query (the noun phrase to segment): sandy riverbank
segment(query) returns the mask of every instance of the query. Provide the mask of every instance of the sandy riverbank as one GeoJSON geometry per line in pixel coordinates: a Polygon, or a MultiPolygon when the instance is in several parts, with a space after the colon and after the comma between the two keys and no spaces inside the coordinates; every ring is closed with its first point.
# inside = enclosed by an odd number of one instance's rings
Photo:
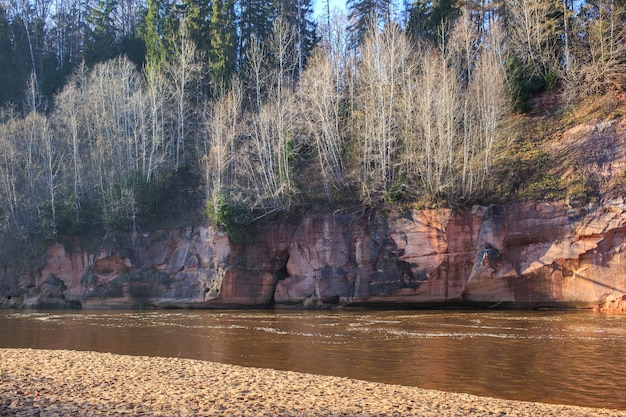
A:
{"type": "Polygon", "coordinates": [[[366,382],[349,379],[243,367],[193,360],[165,358],[137,357],[87,352],[20,349],[0,349],[0,416],[259,416],[554,416],[626,416],[626,412],[537,403],[521,402],[366,382]]]}

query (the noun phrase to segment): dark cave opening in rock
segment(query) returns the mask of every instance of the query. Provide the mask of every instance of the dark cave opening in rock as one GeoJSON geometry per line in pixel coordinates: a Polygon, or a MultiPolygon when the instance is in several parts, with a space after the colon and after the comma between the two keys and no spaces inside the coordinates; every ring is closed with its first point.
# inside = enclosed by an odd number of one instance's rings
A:
{"type": "Polygon", "coordinates": [[[276,271],[276,277],[278,281],[288,278],[290,276],[288,271],[287,269],[287,265],[288,257],[285,261],[283,266],[276,271]]]}

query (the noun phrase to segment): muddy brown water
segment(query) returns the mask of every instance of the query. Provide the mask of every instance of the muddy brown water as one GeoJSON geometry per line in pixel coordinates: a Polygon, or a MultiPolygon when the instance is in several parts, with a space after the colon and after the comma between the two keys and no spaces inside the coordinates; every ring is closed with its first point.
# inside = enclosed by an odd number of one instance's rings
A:
{"type": "Polygon", "coordinates": [[[245,311],[106,311],[58,312],[0,311],[0,347],[18,347],[85,350],[123,354],[189,358],[241,365],[355,378],[364,380],[504,398],[626,410],[626,317],[583,312],[455,311],[343,311],[337,312],[245,311]]]}

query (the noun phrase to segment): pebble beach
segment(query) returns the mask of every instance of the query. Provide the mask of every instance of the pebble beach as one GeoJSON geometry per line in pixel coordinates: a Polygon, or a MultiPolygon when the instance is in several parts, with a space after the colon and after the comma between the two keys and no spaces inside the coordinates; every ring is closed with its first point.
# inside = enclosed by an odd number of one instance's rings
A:
{"type": "Polygon", "coordinates": [[[515,401],[368,382],[351,379],[237,366],[187,359],[128,356],[104,353],[60,350],[0,349],[0,416],[266,416],[545,416],[626,416],[625,411],[515,401]]]}

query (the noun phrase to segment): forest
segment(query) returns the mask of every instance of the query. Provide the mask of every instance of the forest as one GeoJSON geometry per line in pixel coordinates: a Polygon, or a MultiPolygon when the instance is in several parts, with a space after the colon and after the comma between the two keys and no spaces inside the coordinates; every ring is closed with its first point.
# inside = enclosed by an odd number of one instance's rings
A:
{"type": "Polygon", "coordinates": [[[63,237],[120,230],[135,233],[182,218],[208,218],[233,233],[272,215],[305,209],[326,210],[401,203],[456,206],[498,200],[506,181],[501,174],[502,156],[515,138],[512,120],[532,110],[530,97],[546,91],[557,96],[560,108],[570,108],[588,97],[620,92],[626,88],[626,0],[442,0],[436,1],[348,0],[345,15],[322,0],[324,13],[315,20],[311,0],[178,0],[1,0],[0,13],[0,234],[6,246],[37,254],[43,244],[63,237]]]}

